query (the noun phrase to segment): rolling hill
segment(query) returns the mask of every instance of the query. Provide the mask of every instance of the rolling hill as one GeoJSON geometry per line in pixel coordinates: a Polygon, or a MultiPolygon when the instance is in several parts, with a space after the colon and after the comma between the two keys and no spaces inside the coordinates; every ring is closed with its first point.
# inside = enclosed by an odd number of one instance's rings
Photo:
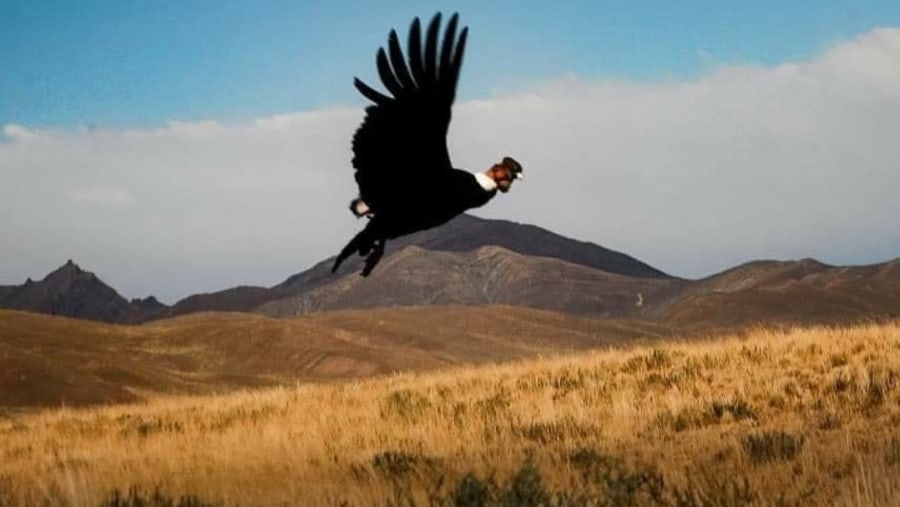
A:
{"type": "MultiPolygon", "coordinates": [[[[358,378],[395,372],[432,370],[458,364],[506,361],[569,350],[582,350],[763,325],[839,324],[900,319],[900,260],[868,266],[837,267],[810,260],[752,262],[697,281],[628,277],[550,258],[526,256],[495,246],[462,253],[431,251],[411,245],[385,260],[380,270],[367,280],[351,274],[295,297],[265,303],[257,313],[204,312],[153,321],[138,326],[113,324],[20,311],[0,310],[0,406],[21,407],[129,402],[160,394],[213,393],[243,387],[358,378]],[[566,313],[525,308],[532,301],[566,313]],[[574,311],[602,315],[606,318],[578,317],[574,311]]],[[[74,276],[73,285],[102,283],[72,266],[47,278],[50,283],[74,276]]]]}
{"type": "Polygon", "coordinates": [[[505,306],[473,307],[450,306],[382,309],[323,313],[294,319],[274,319],[246,313],[199,313],[130,327],[19,311],[0,310],[0,407],[83,405],[137,401],[151,395],[209,393],[233,390],[242,387],[357,378],[402,371],[425,371],[458,364],[502,361],[658,339],[674,332],[654,323],[579,318],[563,314],[505,306]]]}

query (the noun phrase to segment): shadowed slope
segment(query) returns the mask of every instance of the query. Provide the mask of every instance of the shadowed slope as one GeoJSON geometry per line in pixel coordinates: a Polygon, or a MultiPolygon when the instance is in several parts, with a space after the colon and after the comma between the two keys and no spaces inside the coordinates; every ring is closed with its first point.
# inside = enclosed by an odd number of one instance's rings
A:
{"type": "MultiPolygon", "coordinates": [[[[497,246],[523,255],[553,258],[611,273],[644,278],[670,278],[667,274],[625,254],[602,247],[593,243],[576,240],[559,235],[537,226],[496,219],[484,219],[464,214],[439,227],[417,233],[391,241],[386,248],[386,256],[410,246],[417,246],[431,251],[464,252],[487,246],[497,246]]],[[[309,269],[290,277],[274,288],[296,292],[308,290],[333,281],[330,268],[334,258],[329,258],[309,269]]],[[[349,258],[338,274],[345,274],[358,271],[363,262],[358,258],[349,258]]]]}
{"type": "Polygon", "coordinates": [[[351,274],[329,284],[305,292],[294,297],[265,304],[258,311],[271,316],[290,316],[325,310],[409,305],[482,304],[503,304],[563,311],[584,315],[626,317],[636,314],[638,293],[649,295],[678,281],[670,279],[638,278],[613,274],[551,258],[522,255],[500,247],[487,247],[460,253],[426,250],[413,245],[398,252],[382,263],[379,270],[366,279],[351,274]]]}

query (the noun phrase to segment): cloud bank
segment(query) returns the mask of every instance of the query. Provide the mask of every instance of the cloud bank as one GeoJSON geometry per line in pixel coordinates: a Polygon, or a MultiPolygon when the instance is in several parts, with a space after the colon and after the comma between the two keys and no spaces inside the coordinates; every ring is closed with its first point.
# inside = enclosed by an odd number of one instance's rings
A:
{"type": "MultiPolygon", "coordinates": [[[[648,83],[610,80],[588,81],[573,75],[484,99],[457,103],[449,135],[455,165],[479,171],[508,153],[521,161],[529,178],[476,214],[532,223],[631,254],[676,276],[701,277],[750,259],[815,257],[829,263],[869,263],[900,257],[900,28],[880,28],[830,48],[812,60],[769,67],[741,66],[713,67],[707,75],[691,80],[648,83]]],[[[38,129],[6,124],[0,144],[0,285],[39,277],[71,257],[130,297],[153,294],[170,303],[189,294],[244,284],[271,285],[335,252],[360,225],[345,207],[355,192],[350,165],[350,139],[362,116],[362,106],[286,114],[235,125],[216,122],[172,123],[156,129],[38,129]]]]}

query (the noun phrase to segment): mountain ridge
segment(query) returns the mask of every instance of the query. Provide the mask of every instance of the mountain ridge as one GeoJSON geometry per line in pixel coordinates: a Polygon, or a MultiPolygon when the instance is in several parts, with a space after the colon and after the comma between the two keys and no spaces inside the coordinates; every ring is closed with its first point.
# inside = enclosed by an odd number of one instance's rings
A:
{"type": "Polygon", "coordinates": [[[133,324],[186,314],[214,311],[255,312],[269,316],[284,317],[336,310],[393,306],[506,304],[604,318],[631,318],[701,327],[716,323],[726,326],[760,323],[841,323],[857,320],[891,318],[900,313],[900,259],[862,266],[832,266],[813,259],[751,261],[697,280],[673,277],[629,256],[593,244],[565,238],[538,227],[462,215],[444,226],[390,242],[384,262],[368,279],[357,276],[362,260],[352,258],[333,275],[329,257],[271,287],[241,286],[212,293],[191,295],[168,307],[152,297],[127,301],[92,272],[83,270],[71,260],[39,281],[28,280],[20,286],[0,285],[0,308],[10,308],[110,322],[133,324]]]}
{"type": "Polygon", "coordinates": [[[0,292],[0,308],[36,311],[42,313],[109,322],[131,322],[138,318],[139,314],[148,315],[160,310],[160,303],[153,298],[129,302],[92,272],[84,270],[71,259],[38,281],[29,278],[20,286],[5,286],[0,292]]]}
{"type": "Polygon", "coordinates": [[[485,246],[470,251],[456,252],[431,250],[410,244],[381,263],[379,270],[365,278],[349,274],[329,284],[305,291],[289,298],[272,301],[258,308],[258,312],[275,317],[295,316],[318,311],[397,306],[461,304],[476,305],[501,304],[564,312],[585,316],[627,318],[636,314],[637,293],[650,294],[672,283],[671,279],[637,278],[607,272],[552,258],[523,255],[499,246],[485,246]],[[593,291],[592,287],[603,287],[604,291],[593,291]]]}

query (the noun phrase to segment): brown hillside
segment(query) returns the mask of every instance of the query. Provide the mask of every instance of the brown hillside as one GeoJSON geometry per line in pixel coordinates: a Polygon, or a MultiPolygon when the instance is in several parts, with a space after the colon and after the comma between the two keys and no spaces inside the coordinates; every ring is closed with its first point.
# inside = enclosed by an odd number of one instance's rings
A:
{"type": "Polygon", "coordinates": [[[728,326],[772,323],[781,324],[839,324],[871,320],[881,321],[900,316],[900,260],[871,265],[839,267],[827,265],[811,259],[796,261],[761,261],[749,263],[688,285],[662,302],[654,311],[653,317],[673,325],[688,326],[728,326]]]}
{"type": "Polygon", "coordinates": [[[496,306],[492,307],[447,307],[386,309],[326,313],[296,319],[273,319],[257,315],[234,313],[202,313],[135,326],[114,325],[15,311],[0,310],[0,406],[28,406],[81,405],[139,400],[151,394],[210,393],[242,387],[365,377],[393,372],[430,370],[456,364],[506,360],[655,339],[670,333],[666,328],[648,323],[592,320],[527,309],[496,306]]]}
{"type": "Polygon", "coordinates": [[[210,293],[195,294],[182,299],[170,308],[163,317],[169,317],[199,312],[222,311],[250,311],[278,297],[278,293],[271,289],[255,286],[240,286],[210,293]]]}

